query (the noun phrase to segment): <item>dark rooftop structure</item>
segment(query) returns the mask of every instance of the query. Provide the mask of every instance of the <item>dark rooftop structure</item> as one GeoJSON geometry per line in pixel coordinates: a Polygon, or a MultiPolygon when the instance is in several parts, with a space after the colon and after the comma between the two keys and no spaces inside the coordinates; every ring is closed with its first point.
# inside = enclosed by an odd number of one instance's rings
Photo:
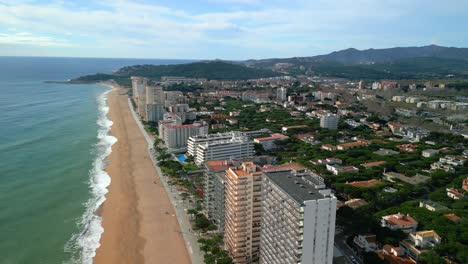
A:
{"type": "Polygon", "coordinates": [[[276,185],[279,187],[301,205],[304,201],[321,199],[326,197],[329,191],[325,190],[325,185],[322,178],[314,173],[309,171],[302,173],[297,173],[293,171],[274,171],[270,172],[265,172],[265,176],[276,185]]]}

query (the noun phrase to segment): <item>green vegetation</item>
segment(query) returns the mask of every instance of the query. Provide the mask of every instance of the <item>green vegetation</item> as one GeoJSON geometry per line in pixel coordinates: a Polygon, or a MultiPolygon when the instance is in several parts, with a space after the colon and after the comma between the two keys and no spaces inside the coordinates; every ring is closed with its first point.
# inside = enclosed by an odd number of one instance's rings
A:
{"type": "Polygon", "coordinates": [[[223,239],[222,235],[215,235],[210,238],[202,238],[197,241],[201,244],[201,250],[205,252],[204,259],[205,264],[229,264],[233,263],[228,254],[227,251],[221,249],[222,245],[222,239],[223,239]]]}
{"type": "Polygon", "coordinates": [[[241,80],[261,78],[272,77],[280,75],[269,70],[251,68],[236,64],[219,61],[209,61],[207,62],[198,62],[185,64],[165,65],[139,65],[123,67],[113,74],[106,74],[98,73],[98,74],[82,76],[72,80],[73,83],[87,83],[105,81],[112,79],[119,83],[127,82],[130,83],[129,77],[134,76],[141,76],[156,80],[158,80],[163,76],[181,76],[191,78],[205,78],[211,80],[241,80]]]}

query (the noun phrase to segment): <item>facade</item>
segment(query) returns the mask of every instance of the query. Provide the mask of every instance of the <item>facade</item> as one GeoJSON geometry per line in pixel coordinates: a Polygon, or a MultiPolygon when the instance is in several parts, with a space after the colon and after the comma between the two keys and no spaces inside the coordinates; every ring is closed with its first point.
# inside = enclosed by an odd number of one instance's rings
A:
{"type": "Polygon", "coordinates": [[[339,118],[336,114],[328,114],[323,116],[322,116],[320,120],[320,127],[323,128],[332,129],[336,129],[338,128],[338,124],[339,118]]]}
{"type": "Polygon", "coordinates": [[[133,76],[131,77],[132,83],[132,88],[133,98],[135,102],[137,108],[137,112],[146,120],[146,88],[148,81],[148,79],[143,77],[133,76]]]}
{"type": "Polygon", "coordinates": [[[264,177],[262,203],[263,207],[261,241],[260,264],[331,264],[333,259],[336,209],[337,200],[325,186],[322,178],[310,172],[300,173],[293,171],[274,171],[266,172],[264,177]]]}
{"type": "Polygon", "coordinates": [[[162,130],[162,138],[165,143],[167,148],[171,149],[186,148],[188,139],[192,136],[204,135],[208,135],[208,124],[205,121],[195,122],[193,124],[181,125],[169,125],[161,126],[162,130]]]}
{"type": "Polygon", "coordinates": [[[409,238],[400,242],[400,246],[409,257],[416,261],[418,260],[420,255],[426,251],[426,249],[431,248],[441,243],[441,239],[435,231],[431,230],[426,231],[421,231],[409,234],[409,238]]]}
{"type": "Polygon", "coordinates": [[[146,90],[145,113],[145,121],[156,122],[163,120],[163,116],[165,111],[164,104],[164,93],[161,86],[151,86],[147,85],[145,90],[146,90]]]}
{"type": "Polygon", "coordinates": [[[198,146],[198,145],[206,143],[211,142],[222,140],[226,140],[231,139],[235,137],[239,137],[244,135],[243,133],[234,131],[232,132],[221,133],[202,135],[189,137],[187,145],[188,145],[187,154],[196,158],[196,150],[198,146]]]}
{"type": "Polygon", "coordinates": [[[281,101],[283,102],[287,100],[287,88],[283,87],[281,87],[276,90],[276,96],[277,100],[281,101]]]}
{"type": "Polygon", "coordinates": [[[241,264],[250,263],[259,258],[260,242],[261,216],[262,212],[262,173],[258,167],[252,162],[244,162],[241,166],[234,168],[230,168],[226,171],[225,178],[226,189],[225,196],[225,232],[224,241],[227,249],[235,264],[241,264]]]}
{"type": "Polygon", "coordinates": [[[253,141],[248,138],[244,136],[238,137],[233,137],[229,139],[209,142],[204,143],[198,145],[195,151],[196,152],[195,159],[195,163],[200,165],[210,160],[231,159],[251,159],[254,155],[254,148],[253,141]]]}
{"type": "Polygon", "coordinates": [[[204,184],[203,206],[206,215],[209,220],[217,227],[219,232],[224,232],[225,218],[225,178],[226,170],[232,167],[240,165],[240,162],[236,161],[220,160],[213,160],[205,163],[204,184]]]}

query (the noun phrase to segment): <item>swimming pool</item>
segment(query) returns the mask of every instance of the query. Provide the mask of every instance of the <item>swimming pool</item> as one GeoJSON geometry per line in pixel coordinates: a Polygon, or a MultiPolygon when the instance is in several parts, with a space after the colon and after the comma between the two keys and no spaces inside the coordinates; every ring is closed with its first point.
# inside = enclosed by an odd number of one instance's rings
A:
{"type": "Polygon", "coordinates": [[[181,163],[185,162],[186,158],[186,156],[184,155],[177,155],[176,157],[179,162],[181,163]]]}

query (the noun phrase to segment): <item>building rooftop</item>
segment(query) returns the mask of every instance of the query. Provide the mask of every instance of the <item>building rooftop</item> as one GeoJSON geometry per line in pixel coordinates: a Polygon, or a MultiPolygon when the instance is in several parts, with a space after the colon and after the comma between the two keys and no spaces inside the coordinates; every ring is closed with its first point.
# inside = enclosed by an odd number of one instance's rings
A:
{"type": "Polygon", "coordinates": [[[383,183],[381,181],[376,179],[371,179],[373,180],[363,181],[357,181],[346,183],[347,184],[357,188],[366,188],[374,186],[378,184],[383,183]]]}
{"type": "Polygon", "coordinates": [[[289,171],[275,171],[273,172],[266,172],[265,176],[273,182],[297,202],[300,204],[304,204],[305,201],[312,200],[322,199],[326,197],[325,192],[320,192],[320,189],[316,188],[316,186],[324,187],[323,183],[323,179],[319,176],[308,173],[296,173],[289,171]]]}
{"type": "Polygon", "coordinates": [[[405,225],[418,224],[418,222],[413,218],[409,215],[406,215],[399,213],[396,214],[384,216],[381,218],[384,218],[387,222],[388,224],[393,225],[400,225],[404,226],[405,225]]]}
{"type": "Polygon", "coordinates": [[[287,163],[289,164],[273,165],[266,165],[260,168],[263,172],[282,171],[292,171],[290,170],[298,171],[302,171],[306,168],[296,163],[287,163]]]}
{"type": "Polygon", "coordinates": [[[214,172],[219,172],[227,170],[228,168],[232,166],[237,166],[241,162],[237,160],[209,160],[211,161],[207,161],[205,165],[209,171],[214,172]]]}
{"type": "Polygon", "coordinates": [[[279,133],[275,133],[271,135],[272,136],[266,137],[257,138],[254,140],[259,141],[267,141],[274,140],[285,139],[289,138],[289,137],[279,133]]]}
{"type": "Polygon", "coordinates": [[[378,166],[382,165],[386,163],[386,161],[376,161],[372,162],[369,162],[361,164],[361,166],[365,167],[366,168],[375,167],[373,166],[378,166]]]}
{"type": "Polygon", "coordinates": [[[461,218],[455,214],[451,213],[449,214],[445,214],[444,217],[454,222],[460,222],[461,220],[461,218]]]}

